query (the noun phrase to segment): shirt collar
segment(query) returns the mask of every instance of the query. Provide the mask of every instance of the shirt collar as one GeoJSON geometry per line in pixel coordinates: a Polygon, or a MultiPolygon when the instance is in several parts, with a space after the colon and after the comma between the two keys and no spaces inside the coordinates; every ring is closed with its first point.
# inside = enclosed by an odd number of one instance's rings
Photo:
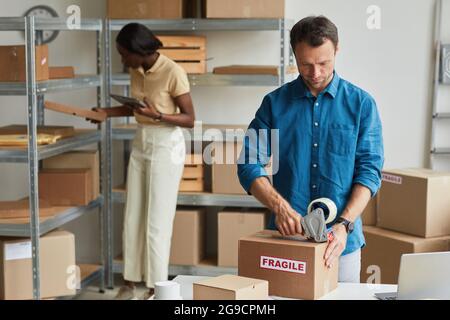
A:
{"type": "Polygon", "coordinates": [[[140,74],[145,75],[156,72],[162,65],[163,63],[163,59],[164,59],[162,54],[159,54],[158,58],[150,69],[146,71],[145,72],[142,66],[141,66],[137,69],[136,69],[140,74]]]}
{"type": "MultiPolygon", "coordinates": [[[[338,74],[334,71],[333,79],[332,80],[321,94],[323,93],[327,93],[333,97],[334,98],[336,96],[339,84],[340,78],[338,74]]],[[[299,89],[298,94],[300,98],[309,97],[313,97],[312,93],[310,91],[304,82],[300,74],[297,80],[298,80],[298,85],[299,89]]]]}

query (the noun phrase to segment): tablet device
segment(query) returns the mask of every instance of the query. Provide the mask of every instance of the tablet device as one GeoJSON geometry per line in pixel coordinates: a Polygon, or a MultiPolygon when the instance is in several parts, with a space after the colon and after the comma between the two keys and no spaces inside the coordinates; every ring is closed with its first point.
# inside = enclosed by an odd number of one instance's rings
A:
{"type": "Polygon", "coordinates": [[[110,97],[122,104],[132,108],[135,109],[141,108],[145,108],[146,106],[143,102],[131,97],[127,97],[113,94],[110,94],[110,97]]]}

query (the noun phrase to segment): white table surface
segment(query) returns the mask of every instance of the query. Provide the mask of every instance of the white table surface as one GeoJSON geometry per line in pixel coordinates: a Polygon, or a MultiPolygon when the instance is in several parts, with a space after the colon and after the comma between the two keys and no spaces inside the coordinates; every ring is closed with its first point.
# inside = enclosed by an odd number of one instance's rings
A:
{"type": "MultiPolygon", "coordinates": [[[[339,283],[338,288],[321,298],[321,300],[377,300],[374,295],[375,293],[396,292],[397,290],[397,285],[388,285],[378,284],[380,285],[362,283],[358,284],[343,283],[339,283]]],[[[189,276],[179,275],[172,280],[180,284],[181,294],[184,300],[193,300],[193,283],[201,280],[210,278],[211,277],[197,276],[189,276]]],[[[274,300],[290,300],[289,298],[285,298],[272,296],[270,298],[274,300]]]]}

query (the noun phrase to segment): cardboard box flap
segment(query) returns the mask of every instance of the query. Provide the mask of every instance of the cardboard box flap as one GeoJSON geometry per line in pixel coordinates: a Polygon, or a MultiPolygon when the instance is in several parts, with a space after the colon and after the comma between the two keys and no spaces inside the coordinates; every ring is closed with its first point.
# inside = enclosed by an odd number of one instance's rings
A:
{"type": "Polygon", "coordinates": [[[314,248],[320,246],[322,246],[327,243],[318,243],[307,240],[306,238],[300,235],[296,236],[287,237],[283,237],[278,231],[269,230],[265,230],[255,234],[251,236],[241,238],[240,241],[251,241],[264,243],[281,244],[290,246],[294,246],[309,247],[314,248]]]}
{"type": "Polygon", "coordinates": [[[263,283],[267,282],[264,280],[256,279],[231,275],[224,275],[216,277],[200,281],[195,283],[197,285],[218,288],[225,290],[232,291],[237,291],[244,288],[252,287],[257,284],[263,283]]]}
{"type": "Polygon", "coordinates": [[[423,168],[407,168],[403,169],[395,169],[383,170],[384,175],[385,174],[400,175],[404,175],[413,177],[422,178],[426,179],[431,178],[450,177],[450,172],[439,172],[434,170],[423,168]]]}

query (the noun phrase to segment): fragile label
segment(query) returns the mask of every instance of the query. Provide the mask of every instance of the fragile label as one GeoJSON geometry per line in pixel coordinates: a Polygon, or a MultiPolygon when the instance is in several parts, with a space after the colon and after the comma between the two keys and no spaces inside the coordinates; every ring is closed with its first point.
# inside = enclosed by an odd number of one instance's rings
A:
{"type": "Polygon", "coordinates": [[[383,173],[382,176],[382,180],[388,182],[396,184],[402,184],[402,177],[397,176],[383,173]]]}
{"type": "Polygon", "coordinates": [[[31,241],[25,241],[27,242],[14,243],[5,245],[5,259],[6,261],[10,260],[14,260],[29,259],[32,257],[32,250],[31,241]]]}
{"type": "Polygon", "coordinates": [[[273,257],[261,256],[260,259],[260,267],[264,269],[268,269],[288,272],[304,274],[306,273],[306,262],[296,260],[292,260],[273,257]]]}

